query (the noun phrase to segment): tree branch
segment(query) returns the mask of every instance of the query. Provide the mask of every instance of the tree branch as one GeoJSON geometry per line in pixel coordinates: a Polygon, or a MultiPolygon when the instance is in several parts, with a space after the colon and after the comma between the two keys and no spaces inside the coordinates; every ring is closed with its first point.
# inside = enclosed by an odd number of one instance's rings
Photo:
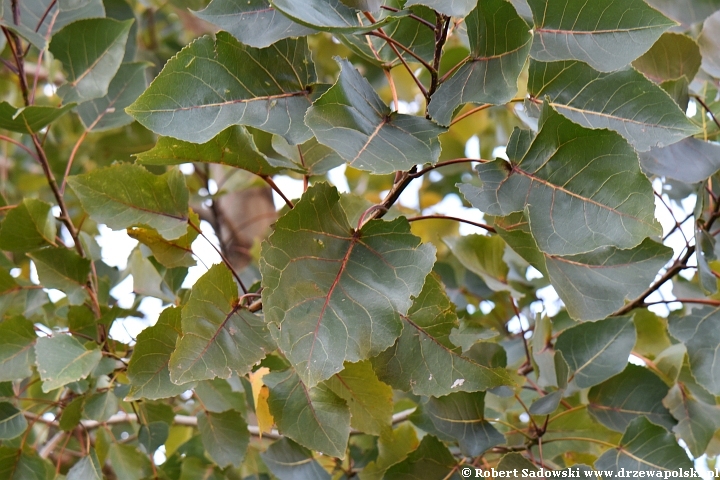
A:
{"type": "Polygon", "coordinates": [[[472,225],[477,227],[482,228],[489,232],[496,233],[496,230],[491,226],[481,223],[475,222],[461,218],[452,216],[438,215],[425,215],[421,216],[413,217],[406,219],[411,222],[429,219],[438,219],[451,220],[472,225]]]}

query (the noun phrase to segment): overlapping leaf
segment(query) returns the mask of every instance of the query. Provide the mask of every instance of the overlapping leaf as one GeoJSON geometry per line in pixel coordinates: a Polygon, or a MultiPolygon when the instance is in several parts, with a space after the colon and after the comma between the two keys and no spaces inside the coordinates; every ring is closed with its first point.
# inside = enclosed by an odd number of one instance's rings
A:
{"type": "Polygon", "coordinates": [[[716,368],[720,360],[720,353],[717,347],[720,342],[720,309],[709,307],[695,308],[685,315],[679,314],[672,314],[669,318],[669,330],[672,336],[684,343],[687,348],[688,357],[692,374],[700,385],[710,392],[716,395],[720,393],[720,369],[716,368]]]}
{"type": "Polygon", "coordinates": [[[16,132],[29,134],[36,133],[74,108],[75,104],[70,103],[61,107],[37,106],[32,106],[17,108],[4,101],[0,103],[0,128],[16,132]]]}
{"type": "Polygon", "coordinates": [[[281,480],[330,480],[330,476],[313,457],[312,452],[294,442],[288,438],[284,437],[270,445],[266,451],[260,455],[264,462],[273,474],[281,480]]]}
{"type": "Polygon", "coordinates": [[[573,123],[545,104],[541,121],[541,129],[533,141],[529,133],[517,130],[513,133],[508,148],[509,163],[500,159],[476,166],[483,184],[480,188],[467,184],[460,185],[460,189],[473,206],[489,214],[502,216],[527,209],[531,232],[540,250],[550,255],[569,255],[590,252],[601,247],[631,248],[636,246],[649,236],[658,236],[662,230],[654,218],[654,203],[651,184],[641,171],[635,152],[619,134],[605,130],[590,130],[573,123]]]}
{"type": "Polygon", "coordinates": [[[359,11],[340,0],[306,0],[301,3],[290,0],[269,0],[271,5],[291,19],[300,24],[313,29],[338,33],[352,33],[370,31],[380,27],[394,20],[396,16],[391,14],[374,23],[361,23],[358,16],[359,11]]]}
{"type": "Polygon", "coordinates": [[[405,5],[408,7],[414,5],[425,5],[449,16],[463,17],[469,14],[477,4],[477,0],[408,0],[405,5]]]}
{"type": "Polygon", "coordinates": [[[111,81],[120,67],[124,54],[129,31],[133,21],[129,20],[123,22],[107,18],[97,18],[80,20],[70,24],[53,36],[49,49],[55,58],[61,61],[68,74],[68,82],[58,89],[58,93],[66,103],[75,102],[79,103],[106,96],[111,81]]]}
{"type": "Polygon", "coordinates": [[[46,288],[53,288],[61,290],[66,294],[71,305],[77,305],[82,304],[86,297],[85,287],[87,283],[91,265],[89,260],[80,256],[72,250],[66,248],[58,247],[38,250],[28,255],[34,261],[41,284],[46,288]]]}
{"type": "Polygon", "coordinates": [[[43,392],[47,392],[84,378],[92,372],[102,357],[102,352],[95,346],[89,348],[72,336],[61,334],[50,337],[42,337],[37,340],[35,347],[38,371],[43,382],[42,388],[43,392]]]}
{"type": "Polygon", "coordinates": [[[346,403],[322,383],[314,387],[307,387],[292,369],[285,372],[273,373],[264,376],[264,383],[270,388],[269,407],[278,427],[283,434],[304,446],[331,456],[344,458],[350,431],[350,412],[346,403]]]}
{"type": "Polygon", "coordinates": [[[693,39],[686,35],[676,33],[666,32],[654,44],[651,49],[633,62],[633,67],[655,82],[660,83],[667,80],[677,79],[684,77],[691,81],[699,70],[701,62],[701,55],[698,45],[693,39]]]}
{"type": "Polygon", "coordinates": [[[305,120],[319,142],[337,151],[352,167],[378,174],[388,173],[408,169],[417,164],[435,163],[440,155],[440,144],[437,137],[446,130],[425,118],[392,112],[362,75],[347,60],[337,59],[342,69],[338,81],[309,109],[305,120]]]}
{"type": "Polygon", "coordinates": [[[709,16],[720,9],[720,0],[647,0],[649,4],[677,22],[681,23],[683,27],[688,27],[693,24],[704,21],[709,16]]]}
{"type": "Polygon", "coordinates": [[[14,407],[11,403],[5,402],[0,402],[0,440],[9,440],[18,437],[24,432],[27,427],[27,422],[21,411],[14,407]]]}
{"type": "Polygon", "coordinates": [[[258,49],[242,45],[227,32],[219,32],[214,40],[208,36],[201,37],[186,47],[170,60],[148,88],[126,111],[142,124],[156,133],[196,143],[206,142],[231,125],[249,125],[271,133],[282,135],[291,143],[302,143],[312,136],[302,120],[310,103],[316,76],[306,40],[282,40],[264,49],[258,49]]]}
{"type": "Polygon", "coordinates": [[[458,69],[451,78],[444,82],[433,96],[429,106],[429,114],[442,125],[450,125],[453,112],[460,104],[472,102],[479,103],[502,104],[512,99],[517,92],[518,78],[527,58],[532,40],[532,36],[526,23],[516,12],[513,6],[505,0],[488,0],[480,2],[465,19],[471,46],[471,55],[467,62],[458,69]]]}
{"type": "Polygon", "coordinates": [[[4,382],[17,380],[29,377],[32,373],[31,367],[35,361],[34,345],[37,339],[32,322],[21,317],[12,317],[0,321],[0,381],[4,382]]]}
{"type": "Polygon", "coordinates": [[[720,426],[718,419],[720,410],[714,403],[708,404],[697,398],[680,382],[672,387],[662,402],[679,422],[672,430],[684,440],[693,456],[700,457],[706,450],[715,432],[720,426]]]}
{"type": "Polygon", "coordinates": [[[171,397],[179,394],[189,389],[187,385],[178,386],[170,381],[169,368],[170,356],[175,349],[176,342],[181,330],[181,309],[172,307],[163,311],[155,325],[144,330],[139,335],[128,365],[127,373],[131,385],[131,389],[128,395],[128,400],[136,400],[141,398],[156,399],[171,397]]]}
{"type": "Polygon", "coordinates": [[[498,236],[469,235],[460,237],[450,237],[443,239],[454,255],[461,263],[466,268],[482,278],[491,290],[498,291],[507,291],[518,298],[523,296],[508,283],[509,266],[502,260],[505,248],[505,242],[498,236]]]}
{"type": "Polygon", "coordinates": [[[435,437],[431,435],[424,436],[417,449],[408,455],[406,459],[388,469],[384,478],[390,480],[410,478],[415,479],[441,479],[448,478],[451,474],[457,462],[446,446],[435,437]]]}
{"type": "Polygon", "coordinates": [[[631,68],[611,73],[599,73],[583,62],[560,62],[546,63],[531,61],[528,92],[539,100],[547,99],[556,111],[584,127],[596,129],[607,128],[618,132],[639,151],[645,151],[653,147],[664,147],[700,131],[688,119],[673,100],[658,86],[631,68]]]}
{"type": "Polygon", "coordinates": [[[260,264],[263,281],[262,301],[266,321],[275,325],[270,329],[276,337],[278,345],[304,382],[311,387],[341,371],[345,361],[356,362],[376,355],[391,346],[402,331],[401,317],[411,306],[411,297],[418,294],[435,260],[435,248],[431,245],[421,245],[419,239],[410,233],[409,225],[403,217],[390,222],[371,220],[357,231],[349,224],[335,188],[321,182],[308,190],[294,208],[277,222],[273,233],[263,245],[260,264]]]}
{"type": "Polygon", "coordinates": [[[0,226],[0,249],[8,251],[25,252],[49,245],[56,245],[55,240],[57,229],[51,209],[51,205],[36,199],[26,198],[21,204],[7,212],[5,218],[0,226]]]}
{"type": "Polygon", "coordinates": [[[230,33],[242,43],[257,48],[265,48],[280,40],[291,37],[298,37],[312,34],[314,30],[296,23],[289,18],[272,7],[268,0],[213,0],[205,9],[194,13],[198,17],[217,26],[230,33]]]}
{"type": "Polygon", "coordinates": [[[197,416],[199,429],[203,444],[208,454],[218,466],[223,468],[233,464],[236,468],[242,464],[250,439],[246,423],[241,414],[236,411],[230,410],[223,413],[202,412],[197,416]]]}
{"type": "Polygon", "coordinates": [[[667,409],[663,406],[662,401],[668,393],[669,388],[659,377],[646,368],[628,364],[623,372],[590,389],[588,396],[588,409],[591,415],[608,428],[621,432],[625,431],[630,422],[642,414],[654,423],[670,429],[674,427],[676,423],[667,409]]]}
{"type": "Polygon", "coordinates": [[[153,175],[140,165],[116,164],[107,168],[95,170],[89,173],[68,178],[68,183],[78,197],[86,212],[96,221],[116,230],[138,225],[145,225],[155,229],[166,239],[171,240],[186,234],[188,215],[188,193],[183,174],[176,168],[160,176],[153,175]]]}
{"type": "Polygon", "coordinates": [[[197,281],[193,287],[189,298],[182,311],[182,336],[170,358],[169,368],[172,381],[179,385],[193,381],[216,378],[229,378],[233,372],[243,375],[268,352],[275,349],[263,320],[238,304],[238,287],[227,267],[221,264],[214,266],[197,281]]]}
{"type": "Polygon", "coordinates": [[[703,29],[698,41],[702,55],[702,66],[705,71],[715,77],[720,77],[720,55],[719,51],[720,47],[720,11],[717,11],[706,19],[703,24],[703,29]]]}
{"type": "Polygon", "coordinates": [[[674,22],[650,7],[642,0],[595,0],[591,2],[579,2],[572,0],[528,0],[535,23],[535,36],[531,53],[532,57],[540,61],[579,60],[588,63],[596,69],[602,71],[612,71],[623,67],[647,51],[664,31],[675,25],[674,22]]]}
{"type": "Polygon", "coordinates": [[[677,443],[673,435],[661,426],[653,424],[646,417],[641,416],[631,422],[628,426],[617,449],[608,449],[595,463],[596,469],[612,471],[616,475],[620,470],[631,471],[677,470],[681,468],[688,470],[693,469],[693,465],[684,450],[677,443]]]}
{"type": "Polygon", "coordinates": [[[189,267],[194,266],[196,263],[193,257],[192,244],[199,234],[196,229],[200,224],[200,220],[197,214],[191,211],[188,216],[189,220],[186,234],[174,240],[166,240],[156,230],[145,228],[132,228],[127,230],[128,236],[141,242],[151,250],[153,256],[159,263],[168,268],[189,267]]]}
{"type": "Polygon", "coordinates": [[[558,338],[555,347],[562,353],[570,368],[571,375],[569,380],[574,382],[578,387],[583,388],[594,386],[623,371],[636,340],[636,331],[631,317],[617,317],[591,323],[584,323],[563,331],[558,338]]]}
{"type": "Polygon", "coordinates": [[[244,127],[232,125],[207,142],[200,144],[188,142],[169,137],[161,137],[152,149],[137,155],[137,163],[151,165],[177,165],[194,162],[213,163],[239,168],[260,175],[267,175],[276,173],[284,169],[297,169],[296,165],[286,160],[267,157],[258,150],[252,137],[244,127]]]}
{"type": "Polygon", "coordinates": [[[448,338],[453,328],[457,326],[457,318],[452,304],[445,293],[437,276],[429,275],[426,280],[422,291],[407,314],[403,316],[404,324],[402,334],[394,345],[373,359],[373,365],[380,379],[398,389],[412,392],[418,395],[441,396],[456,392],[475,392],[512,383],[506,371],[501,368],[491,368],[481,364],[470,358],[461,355],[460,349],[451,344],[448,338]]]}
{"type": "Polygon", "coordinates": [[[660,176],[667,177],[687,183],[697,183],[705,180],[720,170],[720,145],[693,138],[688,138],[674,144],[663,148],[653,148],[639,155],[641,165],[645,171],[660,176]]]}

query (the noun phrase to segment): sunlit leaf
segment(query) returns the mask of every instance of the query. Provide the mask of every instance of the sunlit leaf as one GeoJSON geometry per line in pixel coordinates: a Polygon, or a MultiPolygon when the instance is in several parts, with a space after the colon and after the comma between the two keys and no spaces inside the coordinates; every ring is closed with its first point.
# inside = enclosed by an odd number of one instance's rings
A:
{"type": "Polygon", "coordinates": [[[56,120],[75,107],[75,103],[70,103],[62,107],[36,106],[35,105],[26,107],[16,108],[4,101],[0,103],[0,128],[16,132],[31,134],[36,133],[43,129],[52,122],[56,120]]]}

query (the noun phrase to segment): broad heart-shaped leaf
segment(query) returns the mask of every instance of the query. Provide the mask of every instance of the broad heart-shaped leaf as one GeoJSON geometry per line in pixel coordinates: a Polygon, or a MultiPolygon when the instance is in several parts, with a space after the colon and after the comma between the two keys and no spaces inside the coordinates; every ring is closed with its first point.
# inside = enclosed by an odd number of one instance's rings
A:
{"type": "Polygon", "coordinates": [[[291,37],[299,37],[313,34],[314,30],[296,23],[272,7],[268,0],[213,0],[205,9],[194,13],[198,17],[209,22],[230,33],[242,43],[257,48],[265,48],[280,40],[291,37]]]}
{"type": "Polygon", "coordinates": [[[118,478],[130,480],[142,480],[152,475],[152,466],[146,455],[142,454],[135,446],[118,443],[111,443],[108,452],[108,459],[118,478]]]}
{"type": "Polygon", "coordinates": [[[14,407],[11,403],[5,402],[0,402],[0,440],[9,440],[17,437],[23,433],[27,427],[27,422],[21,411],[14,407]]]}
{"type": "Polygon", "coordinates": [[[197,143],[205,143],[230,125],[249,125],[274,134],[282,135],[291,143],[302,143],[312,136],[302,120],[312,101],[311,96],[316,77],[306,39],[282,40],[262,50],[242,45],[227,32],[218,32],[214,41],[209,35],[197,39],[168,61],[163,69],[147,89],[126,111],[147,128],[159,134],[197,143]]]}
{"type": "Polygon", "coordinates": [[[292,0],[269,0],[272,6],[299,24],[313,29],[338,33],[351,33],[371,31],[393,21],[400,16],[404,15],[404,12],[388,15],[373,24],[364,24],[360,22],[357,10],[346,5],[344,1],[338,0],[306,0],[299,2],[292,0]]]}
{"type": "Polygon", "coordinates": [[[350,412],[346,402],[325,385],[321,384],[311,388],[304,384],[291,368],[286,372],[270,373],[263,377],[263,381],[270,388],[269,407],[279,429],[283,434],[304,446],[330,456],[344,458],[350,431],[350,412]]]}
{"type": "Polygon", "coordinates": [[[330,476],[313,457],[313,455],[311,451],[299,445],[288,438],[284,437],[270,445],[266,451],[260,454],[263,461],[274,475],[281,480],[330,480],[330,476]]]}
{"type": "Polygon", "coordinates": [[[679,314],[672,314],[669,318],[669,330],[671,335],[685,344],[692,374],[700,385],[710,392],[716,395],[720,394],[720,369],[716,368],[720,360],[720,353],[716,347],[720,341],[720,308],[703,307],[694,309],[683,316],[679,314]]]}
{"type": "Polygon", "coordinates": [[[97,348],[88,348],[82,344],[74,337],[63,334],[58,334],[54,336],[38,338],[35,347],[38,371],[43,382],[42,388],[43,392],[47,392],[84,378],[92,372],[102,358],[102,352],[97,348]]]}
{"type": "Polygon", "coordinates": [[[4,101],[0,103],[0,128],[16,132],[29,134],[36,133],[75,107],[75,103],[70,103],[58,108],[46,106],[32,106],[17,108],[4,101]]]}
{"type": "Polygon", "coordinates": [[[720,145],[691,137],[664,148],[653,148],[648,151],[639,154],[641,165],[645,171],[659,176],[667,177],[687,183],[697,183],[705,180],[720,170],[720,145]]]}
{"type": "Polygon", "coordinates": [[[570,255],[589,252],[601,247],[612,246],[625,249],[639,245],[647,236],[659,236],[662,230],[654,217],[655,206],[651,184],[641,171],[636,153],[619,134],[605,130],[590,130],[573,123],[545,104],[540,121],[541,129],[532,141],[529,132],[515,129],[507,149],[510,162],[499,159],[476,166],[483,186],[460,185],[461,191],[473,206],[491,215],[505,216],[528,208],[531,232],[542,252],[552,255],[570,255]]]}
{"type": "Polygon", "coordinates": [[[187,267],[196,265],[191,246],[193,242],[197,237],[199,232],[194,228],[200,226],[200,220],[197,214],[191,211],[189,212],[189,220],[186,234],[175,240],[165,240],[156,230],[145,228],[131,228],[127,230],[128,236],[141,242],[151,250],[153,256],[159,263],[168,268],[187,267]]]}
{"type": "Polygon", "coordinates": [[[182,335],[170,359],[170,376],[173,382],[179,385],[193,381],[209,379],[217,377],[228,378],[235,372],[239,375],[244,375],[274,347],[266,326],[263,320],[238,304],[238,287],[226,266],[221,263],[210,268],[194,285],[189,298],[182,311],[182,335]]]}
{"type": "Polygon", "coordinates": [[[706,19],[703,25],[703,29],[698,41],[700,46],[700,50],[702,54],[702,66],[704,70],[714,77],[720,77],[720,54],[717,49],[720,49],[720,10],[706,19]]]}
{"type": "Polygon", "coordinates": [[[617,448],[608,450],[595,462],[595,469],[612,471],[615,477],[621,469],[632,472],[640,470],[647,471],[664,470],[693,469],[693,465],[683,448],[679,446],[673,435],[661,426],[653,424],[645,416],[640,416],[629,424],[617,448]]]}
{"type": "Polygon", "coordinates": [[[645,151],[653,147],[670,145],[700,131],[662,88],[631,68],[611,73],[602,73],[581,62],[559,62],[545,63],[531,60],[528,85],[529,94],[539,100],[546,99],[555,110],[583,127],[595,129],[607,128],[618,132],[639,151],[645,151]]]}
{"type": "Polygon", "coordinates": [[[103,478],[102,468],[95,451],[93,448],[88,456],[82,458],[67,472],[67,480],[102,480],[103,478]]]}
{"type": "Polygon", "coordinates": [[[595,419],[607,427],[615,431],[624,432],[631,421],[642,415],[646,417],[654,423],[670,429],[674,427],[676,423],[668,410],[663,406],[662,401],[668,393],[669,388],[660,378],[647,368],[628,364],[623,372],[590,389],[588,396],[588,410],[595,419]]]}
{"type": "Polygon", "coordinates": [[[435,163],[440,155],[440,144],[438,138],[446,129],[425,118],[393,112],[381,99],[366,79],[346,60],[337,58],[342,70],[337,83],[318,99],[308,111],[305,120],[319,142],[337,151],[352,167],[377,174],[385,174],[408,169],[417,164],[435,163]]]}
{"type": "Polygon", "coordinates": [[[216,464],[222,468],[232,465],[238,467],[242,464],[250,439],[246,423],[240,413],[236,411],[231,410],[221,413],[204,412],[197,415],[198,425],[203,444],[208,455],[216,464]]]}
{"type": "Polygon", "coordinates": [[[71,305],[77,305],[82,304],[88,294],[84,291],[90,271],[90,260],[79,256],[75,251],[63,247],[51,248],[53,247],[32,252],[29,256],[35,264],[40,282],[46,288],[53,288],[61,290],[66,294],[71,305]]]}
{"type": "Polygon", "coordinates": [[[176,396],[190,388],[186,385],[178,386],[170,381],[169,368],[170,356],[175,349],[176,342],[181,330],[181,308],[171,307],[163,311],[155,325],[144,330],[138,335],[128,366],[127,372],[131,387],[128,397],[128,401],[144,398],[152,400],[176,396]]]}
{"type": "Polygon", "coordinates": [[[55,239],[57,232],[55,220],[51,210],[51,205],[36,199],[26,198],[21,204],[7,212],[5,218],[0,226],[0,250],[20,252],[26,252],[49,245],[55,245],[55,239]]]}
{"type": "Polygon", "coordinates": [[[664,405],[669,408],[671,413],[679,421],[673,430],[687,445],[694,457],[700,457],[706,450],[715,432],[720,426],[720,410],[714,403],[710,405],[697,398],[683,384],[679,383],[673,386],[663,401],[664,405]]]}
{"type": "Polygon", "coordinates": [[[677,79],[684,76],[690,81],[696,76],[701,64],[701,55],[698,45],[693,39],[686,35],[666,31],[654,44],[651,49],[632,63],[633,67],[655,82],[660,83],[667,80],[677,79]]]}
{"type": "Polygon", "coordinates": [[[505,437],[494,428],[489,422],[484,419],[484,392],[467,393],[462,391],[438,398],[431,397],[422,408],[423,415],[430,420],[439,437],[451,441],[457,441],[463,455],[470,457],[476,457],[493,447],[505,443],[505,437]]]}
{"type": "Polygon", "coordinates": [[[79,20],[68,25],[52,37],[49,49],[55,58],[61,61],[68,75],[68,82],[58,89],[58,93],[66,103],[75,102],[79,103],[105,96],[111,81],[120,67],[124,54],[129,31],[134,20],[128,20],[123,22],[107,18],[79,20]]]}
{"type": "Polygon", "coordinates": [[[202,144],[187,142],[170,137],[161,137],[152,149],[136,155],[138,163],[149,165],[176,165],[195,162],[214,163],[243,169],[258,175],[270,175],[286,169],[297,169],[296,165],[289,161],[282,159],[270,158],[259,152],[252,137],[243,126],[231,126],[226,129],[210,140],[202,144]]]}
{"type": "Polygon", "coordinates": [[[460,349],[451,344],[448,338],[452,330],[458,323],[454,308],[437,276],[432,274],[427,277],[422,292],[417,297],[407,315],[403,317],[404,325],[402,334],[395,344],[372,360],[373,365],[380,380],[400,390],[413,392],[418,395],[439,396],[447,395],[453,392],[474,392],[512,383],[504,368],[490,368],[460,354],[460,349]]]}
{"type": "Polygon", "coordinates": [[[408,0],[405,4],[405,8],[414,5],[425,5],[439,12],[449,16],[463,17],[469,14],[475,7],[478,2],[477,0],[408,0]]]}
{"type": "Polygon", "coordinates": [[[188,215],[188,192],[183,174],[175,168],[160,176],[154,175],[141,166],[121,163],[106,168],[98,169],[86,174],[69,177],[68,183],[78,197],[85,211],[98,223],[104,223],[112,229],[118,230],[137,225],[144,225],[153,228],[166,239],[171,240],[186,234],[188,215]]]}
{"type": "Polygon", "coordinates": [[[570,368],[571,374],[570,380],[575,382],[578,387],[583,388],[594,386],[623,371],[636,340],[636,331],[631,317],[617,317],[595,322],[581,324],[563,331],[558,338],[555,347],[562,353],[570,368]]]}
{"type": "Polygon", "coordinates": [[[390,222],[371,220],[357,231],[349,224],[336,189],[324,183],[318,183],[308,190],[294,208],[277,221],[274,232],[263,245],[260,263],[263,289],[262,293],[263,311],[280,348],[304,382],[311,387],[341,371],[345,361],[355,362],[373,357],[392,345],[402,330],[401,316],[410,308],[413,296],[420,293],[425,277],[430,271],[435,259],[435,248],[411,234],[407,219],[399,218],[390,222]]]}
{"type": "Polygon", "coordinates": [[[32,322],[22,317],[11,317],[0,321],[0,382],[14,381],[29,377],[32,373],[31,367],[35,361],[34,345],[38,337],[34,330],[32,322]]]}
{"type": "Polygon", "coordinates": [[[457,461],[444,444],[435,437],[431,435],[425,435],[417,449],[408,455],[406,459],[388,469],[384,477],[387,480],[410,479],[441,479],[450,478],[457,461]]]}
{"type": "Polygon", "coordinates": [[[460,104],[472,102],[478,103],[501,104],[508,102],[517,94],[518,78],[527,58],[532,40],[532,36],[526,23],[516,12],[512,4],[505,0],[484,0],[477,3],[477,7],[465,18],[471,48],[469,60],[457,70],[450,79],[443,83],[433,96],[429,106],[429,114],[440,124],[449,126],[454,111],[460,104]]]}
{"type": "Polygon", "coordinates": [[[393,395],[391,387],[379,381],[369,361],[354,363],[347,363],[343,371],[336,374],[325,383],[335,394],[346,401],[350,410],[352,427],[362,432],[375,435],[379,435],[385,428],[390,428],[393,410],[393,395]]]}
{"type": "Polygon", "coordinates": [[[601,71],[612,71],[623,67],[647,51],[664,31],[675,25],[674,22],[650,7],[642,0],[596,0],[586,3],[573,0],[528,0],[535,23],[535,37],[530,55],[539,61],[578,60],[588,63],[594,68],[601,71]]]}
{"type": "Polygon", "coordinates": [[[147,85],[145,76],[145,72],[149,64],[141,62],[121,64],[117,72],[110,82],[105,96],[81,104],[77,109],[80,118],[86,128],[92,131],[102,131],[130,124],[133,120],[125,111],[126,107],[130,105],[145,89],[147,85]]]}

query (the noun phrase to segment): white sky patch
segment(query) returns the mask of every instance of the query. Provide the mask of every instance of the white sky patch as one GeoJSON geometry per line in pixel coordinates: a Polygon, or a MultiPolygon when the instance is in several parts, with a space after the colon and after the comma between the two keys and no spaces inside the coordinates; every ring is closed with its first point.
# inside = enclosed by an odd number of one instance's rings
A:
{"type": "Polygon", "coordinates": [[[481,159],[480,141],[478,136],[474,134],[467,142],[465,148],[465,156],[468,158],[477,159],[481,159]]]}

